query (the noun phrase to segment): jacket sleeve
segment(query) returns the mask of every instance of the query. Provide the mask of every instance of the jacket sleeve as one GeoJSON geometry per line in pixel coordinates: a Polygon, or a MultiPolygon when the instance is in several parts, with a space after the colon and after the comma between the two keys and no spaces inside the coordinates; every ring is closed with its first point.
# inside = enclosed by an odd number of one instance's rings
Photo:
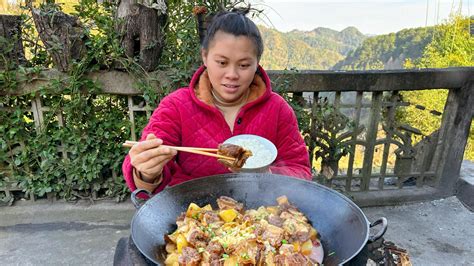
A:
{"type": "MultiPolygon", "coordinates": [[[[181,126],[179,110],[175,104],[173,98],[167,95],[161,102],[158,107],[153,113],[148,123],[143,130],[140,140],[144,140],[148,134],[153,133],[158,138],[163,140],[164,144],[171,145],[180,146],[181,140],[181,126]]],[[[185,175],[174,159],[165,165],[163,172],[163,176],[162,183],[153,192],[154,194],[163,190],[170,182],[173,176],[178,175],[185,175]]],[[[131,164],[129,155],[127,155],[122,165],[122,169],[127,186],[133,191],[136,189],[133,177],[133,167],[131,164]]]]}
{"type": "Polygon", "coordinates": [[[308,150],[304,141],[299,131],[296,117],[291,107],[285,101],[280,110],[278,121],[277,147],[278,155],[275,161],[270,168],[271,173],[292,176],[308,180],[312,179],[311,169],[310,167],[308,150]]]}

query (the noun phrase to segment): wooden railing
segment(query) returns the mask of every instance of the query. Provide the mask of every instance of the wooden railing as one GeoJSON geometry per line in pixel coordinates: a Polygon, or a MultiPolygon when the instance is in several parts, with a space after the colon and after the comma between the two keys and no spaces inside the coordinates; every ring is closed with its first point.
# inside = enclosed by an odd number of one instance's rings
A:
{"type": "MultiPolygon", "coordinates": [[[[328,71],[309,71],[294,73],[272,72],[272,79],[291,80],[289,91],[309,95],[311,99],[317,99],[321,94],[329,92],[334,95],[333,105],[340,110],[346,109],[346,113],[352,113],[353,128],[352,132],[344,131],[336,137],[348,136],[353,143],[346,170],[329,180],[319,176],[317,180],[350,195],[360,205],[382,205],[444,197],[454,193],[474,112],[474,68],[464,68],[382,71],[332,72],[328,71]],[[439,130],[416,145],[411,143],[411,134],[418,133],[415,125],[402,125],[395,119],[397,110],[411,104],[400,100],[399,91],[425,90],[427,89],[448,89],[449,91],[439,130]],[[362,168],[357,169],[354,164],[358,145],[363,154],[362,168]],[[361,124],[361,114],[365,108],[368,118],[362,134],[356,130],[361,124]],[[374,164],[374,154],[378,148],[382,161],[377,168],[374,164]],[[396,157],[391,168],[388,164],[388,157],[396,157]],[[340,101],[344,98],[350,98],[349,102],[340,101]]],[[[312,101],[313,111],[318,105],[318,101],[312,101]]],[[[434,115],[440,115],[433,111],[434,115]]]]}
{"type": "MultiPolygon", "coordinates": [[[[331,138],[345,138],[352,152],[336,163],[336,174],[330,180],[314,171],[315,180],[340,191],[352,198],[361,206],[394,204],[402,202],[431,199],[454,195],[467,138],[474,113],[474,67],[462,68],[386,71],[302,71],[298,72],[276,71],[268,71],[274,86],[280,91],[301,98],[301,105],[310,112],[318,108],[321,97],[328,97],[333,107],[353,122],[352,128],[344,128],[331,138]],[[417,134],[416,125],[404,125],[397,122],[395,113],[411,103],[401,101],[399,95],[401,91],[424,90],[427,89],[448,89],[449,93],[442,116],[440,129],[416,145],[412,143],[411,134],[417,134]]],[[[137,113],[145,113],[148,118],[154,108],[135,102],[135,98],[142,93],[133,88],[133,79],[126,73],[113,71],[92,73],[90,77],[102,84],[104,94],[119,95],[127,98],[129,115],[132,126],[132,139],[136,139],[138,134],[135,121],[137,113]]],[[[62,73],[53,71],[42,72],[44,78],[23,83],[19,90],[9,94],[21,95],[34,93],[51,79],[66,78],[62,73]]],[[[41,124],[43,113],[48,111],[48,107],[43,105],[43,97],[38,92],[30,105],[37,129],[41,131],[41,124]]],[[[312,127],[306,136],[311,139],[318,135],[312,127]]],[[[20,188],[4,187],[0,191],[11,191],[20,188]]],[[[311,151],[317,147],[311,140],[308,145],[311,151]]],[[[307,123],[314,124],[317,118],[313,115],[307,123]]],[[[7,108],[0,107],[0,112],[8,112],[7,108]]],[[[167,79],[160,73],[154,73],[162,79],[167,79]]],[[[6,93],[0,89],[0,97],[6,93]]],[[[120,169],[114,169],[115,176],[120,169]]],[[[434,111],[432,115],[442,115],[434,111]]]]}

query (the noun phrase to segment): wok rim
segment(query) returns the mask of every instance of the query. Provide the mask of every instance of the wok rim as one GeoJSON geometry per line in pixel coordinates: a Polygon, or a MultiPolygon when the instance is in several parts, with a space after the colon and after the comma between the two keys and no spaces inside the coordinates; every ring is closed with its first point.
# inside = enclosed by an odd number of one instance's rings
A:
{"type": "Polygon", "coordinates": [[[161,192],[148,199],[140,208],[136,210],[131,222],[131,236],[135,245],[142,255],[146,257],[149,260],[157,265],[165,265],[158,262],[156,258],[149,256],[139,245],[135,238],[135,221],[140,214],[145,209],[144,206],[151,204],[150,200],[156,197],[160,197],[163,192],[171,193],[181,186],[191,186],[195,182],[199,182],[203,179],[220,178],[233,179],[255,177],[256,176],[277,176],[294,179],[292,182],[300,182],[319,187],[341,198],[348,203],[349,206],[355,211],[362,215],[362,217],[365,222],[366,233],[362,244],[356,252],[349,257],[340,262],[338,265],[344,264],[348,262],[361,252],[361,251],[368,242],[370,233],[370,223],[362,210],[351,200],[348,197],[341,193],[316,182],[294,177],[285,175],[264,173],[263,174],[255,173],[228,173],[226,174],[221,174],[201,177],[186,181],[175,186],[167,187],[161,192]]]}

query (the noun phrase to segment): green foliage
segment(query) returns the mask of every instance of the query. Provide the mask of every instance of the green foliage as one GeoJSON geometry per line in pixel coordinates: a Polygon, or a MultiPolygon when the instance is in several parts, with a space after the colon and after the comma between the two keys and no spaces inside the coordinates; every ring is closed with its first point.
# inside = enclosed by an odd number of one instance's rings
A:
{"type": "MultiPolygon", "coordinates": [[[[119,144],[128,138],[130,125],[127,119],[126,99],[122,97],[98,95],[100,86],[84,76],[88,73],[103,68],[108,68],[116,59],[120,58],[121,53],[113,26],[113,8],[106,6],[101,8],[95,1],[82,0],[77,7],[76,14],[84,22],[88,53],[83,60],[74,63],[67,79],[50,80],[50,84],[39,91],[42,103],[49,108],[44,113],[42,126],[35,125],[29,105],[37,95],[10,96],[0,97],[0,106],[8,107],[12,110],[0,112],[2,124],[0,128],[0,162],[6,162],[12,171],[8,181],[16,183],[27,192],[31,192],[39,196],[52,192],[64,199],[90,198],[93,194],[100,198],[115,198],[120,201],[126,194],[126,188],[119,170],[124,154],[119,144]],[[112,171],[119,175],[112,175],[112,171]]],[[[16,80],[5,80],[5,87],[10,91],[14,91],[19,80],[26,81],[33,77],[44,67],[50,67],[51,61],[35,32],[32,19],[26,9],[23,15],[25,22],[24,26],[25,48],[29,57],[29,66],[34,67],[26,69],[21,67],[14,72],[16,80]]],[[[40,6],[49,12],[60,10],[59,5],[40,6]]],[[[11,72],[4,71],[4,76],[11,72]]]]}
{"type": "Polygon", "coordinates": [[[323,28],[317,28],[312,31],[307,32],[299,31],[292,31],[288,33],[282,33],[276,30],[267,28],[263,26],[259,26],[264,42],[265,50],[260,64],[267,69],[289,69],[294,68],[302,70],[305,69],[328,69],[344,58],[348,51],[357,47],[366,37],[354,28],[348,28],[340,32],[335,31],[323,28]]]}
{"type": "MultiPolygon", "coordinates": [[[[437,68],[463,66],[474,66],[474,38],[470,37],[469,27],[470,23],[468,18],[457,15],[453,15],[446,23],[436,26],[433,41],[427,45],[423,51],[422,57],[416,60],[406,62],[405,67],[410,68],[437,68]]],[[[428,109],[435,110],[442,112],[447,98],[448,90],[437,91],[419,91],[403,92],[402,95],[404,100],[416,105],[426,106],[428,109]]],[[[418,111],[413,107],[409,107],[406,111],[401,114],[402,120],[406,123],[414,125],[422,131],[426,136],[438,129],[441,123],[441,117],[432,115],[427,112],[418,111]]],[[[472,124],[469,136],[468,142],[464,156],[465,159],[474,160],[474,125],[472,124]]]]}
{"type": "MultiPolygon", "coordinates": [[[[309,122],[311,119],[311,110],[303,105],[304,102],[301,96],[293,95],[295,94],[286,93],[294,80],[293,78],[287,79],[278,79],[272,80],[272,87],[274,91],[278,93],[287,101],[294,111],[298,122],[298,126],[304,137],[310,133],[310,126],[309,122]],[[276,86],[277,83],[280,86],[276,86]]],[[[286,72],[295,74],[299,71],[295,69],[291,69],[289,70],[285,70],[286,72]]],[[[306,144],[311,146],[310,142],[306,144]]],[[[311,141],[309,138],[308,141],[311,141]]]]}
{"type": "Polygon", "coordinates": [[[160,69],[164,69],[170,71],[170,78],[173,83],[173,87],[180,87],[188,85],[192,74],[200,64],[200,45],[197,33],[197,28],[195,19],[192,15],[192,9],[195,5],[185,2],[176,0],[174,1],[168,1],[168,23],[166,27],[166,42],[160,64],[160,69]]]}
{"type": "Polygon", "coordinates": [[[433,26],[425,28],[405,29],[395,33],[367,38],[363,42],[358,48],[350,52],[346,58],[333,66],[333,69],[340,70],[363,70],[390,69],[401,68],[406,58],[413,59],[421,58],[424,47],[430,43],[434,30],[433,26]]]}
{"type": "MultiPolygon", "coordinates": [[[[317,100],[319,101],[313,109],[313,117],[315,118],[313,128],[316,139],[315,159],[321,159],[322,163],[337,162],[344,156],[350,153],[353,145],[350,141],[351,135],[345,132],[353,131],[354,131],[354,123],[350,119],[335,108],[332,103],[329,103],[327,98],[317,100]],[[345,138],[341,136],[342,133],[344,133],[345,138]]],[[[361,132],[362,128],[356,131],[361,132]]]]}
{"type": "Polygon", "coordinates": [[[470,18],[458,16],[452,16],[449,21],[444,24],[437,26],[434,39],[425,49],[421,58],[415,62],[415,66],[422,68],[436,68],[460,66],[474,66],[474,40],[470,34],[470,18]]]}

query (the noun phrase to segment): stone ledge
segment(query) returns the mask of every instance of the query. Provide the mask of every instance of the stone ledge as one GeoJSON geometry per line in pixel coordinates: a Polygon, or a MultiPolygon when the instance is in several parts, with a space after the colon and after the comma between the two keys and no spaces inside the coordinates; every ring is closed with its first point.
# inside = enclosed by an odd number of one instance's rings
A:
{"type": "MultiPolygon", "coordinates": [[[[293,72],[289,71],[269,70],[268,73],[276,88],[280,85],[288,92],[312,92],[335,91],[388,91],[395,90],[399,91],[410,90],[439,89],[439,88],[452,89],[461,88],[467,81],[471,80],[474,73],[474,67],[457,67],[457,68],[394,70],[348,71],[322,71],[310,70],[293,72]],[[285,81],[291,81],[287,89],[285,81]]],[[[102,70],[86,74],[86,76],[102,85],[103,93],[123,95],[139,95],[143,93],[135,85],[136,81],[134,76],[126,72],[114,70],[102,70]]],[[[10,92],[0,89],[0,95],[22,95],[37,92],[41,86],[49,84],[52,80],[66,84],[70,81],[68,75],[55,69],[46,69],[37,73],[31,74],[27,77],[18,77],[20,83],[17,91],[10,92]]],[[[171,84],[170,75],[165,71],[155,71],[146,73],[158,90],[161,85],[166,87],[171,84]]],[[[168,88],[172,90],[177,88],[168,88]]]]}
{"type": "Polygon", "coordinates": [[[462,178],[460,178],[457,183],[456,196],[466,208],[473,212],[474,212],[474,184],[473,184],[462,178]]]}
{"type": "Polygon", "coordinates": [[[431,187],[425,187],[421,188],[413,187],[415,188],[410,188],[376,191],[352,192],[349,197],[352,200],[360,207],[366,207],[383,206],[396,205],[404,203],[408,203],[432,200],[443,198],[450,195],[442,195],[439,190],[431,187]]]}

